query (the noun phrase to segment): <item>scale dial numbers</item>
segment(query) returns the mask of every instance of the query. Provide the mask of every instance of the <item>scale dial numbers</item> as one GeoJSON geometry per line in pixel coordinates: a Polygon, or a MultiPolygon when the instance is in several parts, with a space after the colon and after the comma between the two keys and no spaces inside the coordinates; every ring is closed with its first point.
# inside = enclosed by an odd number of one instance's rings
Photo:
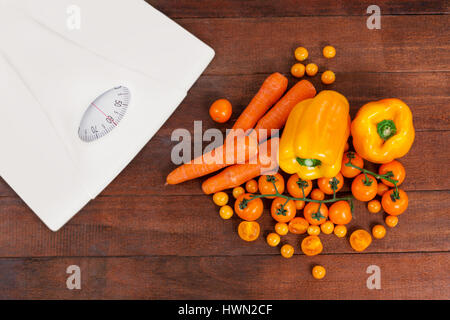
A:
{"type": "Polygon", "coordinates": [[[117,127],[125,115],[130,101],[130,92],[128,88],[123,86],[119,86],[109,90],[101,95],[94,101],[89,106],[84,114],[79,127],[78,134],[80,139],[85,142],[93,142],[105,136],[117,127]]]}

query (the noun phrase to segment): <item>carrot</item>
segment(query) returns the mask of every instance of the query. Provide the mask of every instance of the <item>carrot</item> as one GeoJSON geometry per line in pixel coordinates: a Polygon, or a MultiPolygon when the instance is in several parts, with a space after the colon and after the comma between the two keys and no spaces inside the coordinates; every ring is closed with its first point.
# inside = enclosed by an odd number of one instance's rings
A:
{"type": "MultiPolygon", "coordinates": [[[[289,115],[292,110],[297,104],[303,100],[307,99],[312,98],[316,95],[316,90],[312,83],[307,80],[303,80],[298,82],[276,103],[274,107],[265,114],[258,122],[255,128],[257,134],[261,128],[267,130],[267,135],[269,138],[271,129],[281,129],[286,122],[289,115]]],[[[261,136],[259,136],[259,140],[261,140],[261,136]]]]}
{"type": "Polygon", "coordinates": [[[233,129],[242,129],[245,131],[254,127],[257,122],[267,111],[273,104],[279,100],[287,88],[288,82],[287,78],[279,73],[273,73],[266,79],[258,92],[254,97],[246,108],[242,113],[234,124],[233,129]]]}
{"type": "Polygon", "coordinates": [[[203,182],[202,189],[205,194],[210,194],[227,189],[236,187],[262,174],[267,174],[274,171],[278,167],[277,158],[277,152],[272,153],[272,146],[276,150],[278,150],[278,146],[279,138],[274,138],[266,141],[260,145],[260,152],[256,163],[236,164],[225,169],[221,172],[203,182]],[[267,150],[266,154],[267,158],[265,159],[261,156],[264,152],[263,151],[267,150]]]}

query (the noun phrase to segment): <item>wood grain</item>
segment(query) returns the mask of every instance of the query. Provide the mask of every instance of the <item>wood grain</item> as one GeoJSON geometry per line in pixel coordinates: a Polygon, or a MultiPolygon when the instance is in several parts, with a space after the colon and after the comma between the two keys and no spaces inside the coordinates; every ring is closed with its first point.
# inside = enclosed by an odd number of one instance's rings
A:
{"type": "Polygon", "coordinates": [[[323,255],[314,257],[296,256],[289,260],[276,256],[206,257],[183,257],[169,256],[165,257],[89,258],[9,259],[0,259],[0,299],[144,299],[336,299],[449,299],[447,270],[450,259],[450,253],[407,253],[398,255],[386,254],[323,255]],[[66,268],[73,263],[81,267],[81,290],[67,290],[66,285],[66,268]],[[366,283],[369,276],[366,272],[369,265],[379,266],[381,271],[381,290],[368,290],[366,283]],[[320,281],[313,279],[311,275],[311,267],[316,264],[324,265],[327,270],[326,278],[320,281]]]}

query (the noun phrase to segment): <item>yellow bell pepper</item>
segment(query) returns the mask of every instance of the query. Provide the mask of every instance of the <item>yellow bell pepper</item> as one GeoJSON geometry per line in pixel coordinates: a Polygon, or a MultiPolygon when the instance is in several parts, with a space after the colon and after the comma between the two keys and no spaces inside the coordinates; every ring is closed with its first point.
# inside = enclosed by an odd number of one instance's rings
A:
{"type": "Polygon", "coordinates": [[[282,170],[290,174],[297,173],[301,179],[308,180],[316,179],[322,177],[330,178],[336,176],[340,170],[345,145],[350,133],[349,103],[345,97],[336,91],[324,90],[319,93],[315,98],[305,100],[296,105],[290,114],[286,123],[279,146],[279,164],[282,170]]]}
{"type": "Polygon", "coordinates": [[[361,107],[352,123],[351,128],[353,139],[353,145],[357,153],[363,158],[375,163],[387,163],[397,158],[404,156],[410,149],[413,143],[415,136],[412,113],[409,107],[402,101],[398,99],[386,99],[375,102],[371,102],[361,107]]]}

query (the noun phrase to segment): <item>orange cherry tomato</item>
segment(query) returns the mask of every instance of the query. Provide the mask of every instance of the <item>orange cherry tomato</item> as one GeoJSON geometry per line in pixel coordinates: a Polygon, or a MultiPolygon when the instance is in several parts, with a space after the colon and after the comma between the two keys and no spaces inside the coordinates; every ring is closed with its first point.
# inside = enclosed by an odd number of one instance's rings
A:
{"type": "Polygon", "coordinates": [[[296,209],[299,210],[303,209],[305,205],[305,201],[295,200],[296,209]]]}
{"type": "Polygon", "coordinates": [[[244,194],[237,199],[235,203],[235,211],[238,216],[242,219],[248,221],[253,221],[257,219],[262,215],[263,209],[263,203],[261,198],[257,198],[253,199],[251,194],[244,194]]]}
{"type": "MultiPolygon", "coordinates": [[[[258,183],[259,192],[264,195],[267,194],[275,194],[276,192],[275,187],[276,185],[276,188],[281,195],[284,191],[285,186],[284,183],[284,178],[278,173],[274,174],[276,175],[264,175],[259,178],[258,183]],[[275,183],[275,186],[274,185],[273,183],[275,183]]],[[[265,198],[271,199],[276,198],[273,196],[269,197],[265,198]]]]}
{"type": "Polygon", "coordinates": [[[335,177],[331,178],[325,178],[323,177],[318,179],[317,183],[320,190],[326,194],[330,195],[334,194],[333,193],[332,185],[334,184],[337,189],[334,191],[337,192],[342,189],[342,188],[344,184],[344,178],[342,174],[338,173],[335,177]]]}
{"type": "Polygon", "coordinates": [[[287,224],[283,222],[278,222],[277,224],[276,222],[275,229],[276,233],[278,233],[280,235],[285,235],[289,232],[289,228],[287,224]]]}
{"type": "Polygon", "coordinates": [[[380,201],[376,200],[372,200],[367,203],[368,211],[372,213],[376,213],[380,212],[381,208],[381,204],[380,201]]]}
{"type": "Polygon", "coordinates": [[[330,221],[327,221],[320,225],[320,227],[321,231],[325,234],[329,234],[333,233],[334,228],[334,224],[330,221]]]}
{"type": "Polygon", "coordinates": [[[386,230],[384,226],[380,225],[375,225],[372,229],[372,233],[373,237],[377,239],[381,239],[385,237],[386,233],[386,230]]]}
{"type": "Polygon", "coordinates": [[[287,190],[289,194],[293,197],[298,198],[303,198],[308,196],[312,189],[312,182],[309,180],[303,180],[299,178],[297,174],[292,174],[289,178],[287,182],[287,190]]]}
{"type": "Polygon", "coordinates": [[[371,234],[362,229],[358,229],[351,234],[350,239],[350,243],[353,249],[356,251],[360,252],[365,250],[371,244],[372,240],[371,234]]]}
{"type": "Polygon", "coordinates": [[[218,192],[213,195],[213,201],[216,205],[221,206],[223,206],[227,204],[229,199],[229,195],[224,192],[218,192]]]}
{"type": "Polygon", "coordinates": [[[345,235],[347,234],[347,229],[345,225],[336,225],[334,229],[334,233],[337,237],[341,238],[346,236],[345,235]]]}
{"type": "Polygon", "coordinates": [[[389,187],[382,183],[378,183],[377,188],[377,195],[382,196],[385,192],[389,190],[389,187]]]}
{"type": "Polygon", "coordinates": [[[395,189],[391,189],[383,194],[382,199],[382,206],[385,212],[391,215],[396,216],[401,214],[407,209],[408,205],[408,197],[406,193],[402,189],[398,189],[398,196],[395,195],[395,189]]]}
{"type": "Polygon", "coordinates": [[[232,193],[234,198],[237,199],[242,195],[245,194],[245,189],[241,187],[235,187],[234,189],[233,187],[232,193]]]}
{"type": "Polygon", "coordinates": [[[333,58],[336,54],[336,49],[332,46],[328,45],[323,48],[323,56],[328,59],[333,58]]]}
{"type": "Polygon", "coordinates": [[[241,239],[245,240],[246,241],[252,241],[256,240],[259,236],[260,232],[260,226],[257,222],[253,221],[243,221],[239,224],[238,229],[238,233],[241,239]]]}
{"type": "Polygon", "coordinates": [[[344,201],[338,201],[332,204],[329,209],[329,218],[333,223],[343,225],[348,224],[352,219],[352,215],[351,208],[350,204],[346,201],[342,200],[344,201]]]}
{"type": "Polygon", "coordinates": [[[324,267],[319,265],[315,266],[314,266],[312,270],[312,274],[315,279],[321,279],[325,277],[326,273],[326,271],[324,267]]]}
{"type": "Polygon", "coordinates": [[[304,254],[308,256],[313,256],[321,253],[323,249],[323,246],[321,241],[319,237],[317,236],[311,235],[313,236],[308,236],[304,238],[301,244],[301,248],[304,254]]]}
{"type": "Polygon", "coordinates": [[[388,215],[385,219],[385,221],[386,225],[387,225],[392,228],[396,226],[398,224],[398,220],[399,220],[397,216],[388,215]]]}
{"type": "Polygon", "coordinates": [[[321,77],[322,83],[327,84],[331,84],[335,82],[335,73],[333,71],[329,70],[328,70],[324,72],[321,77]]]}
{"type": "Polygon", "coordinates": [[[258,192],[258,185],[257,181],[252,179],[246,182],[245,188],[248,193],[253,193],[253,194],[258,192]]]}
{"type": "Polygon", "coordinates": [[[295,63],[291,68],[291,73],[294,77],[299,78],[303,77],[305,73],[305,67],[304,65],[300,63],[295,63]]]}
{"type": "MultiPolygon", "coordinates": [[[[382,175],[386,174],[390,172],[392,176],[390,178],[398,181],[397,186],[400,186],[403,182],[405,178],[406,174],[405,168],[404,167],[399,161],[395,160],[391,161],[391,162],[381,165],[379,169],[379,174],[382,175]]],[[[394,187],[394,184],[384,179],[380,180],[386,185],[390,187],[394,187]]]]}
{"type": "Polygon", "coordinates": [[[295,51],[295,58],[299,61],[303,61],[307,59],[308,57],[308,50],[306,48],[302,47],[297,47],[295,51]]]}
{"type": "Polygon", "coordinates": [[[292,245],[286,244],[282,246],[280,252],[281,250],[281,255],[286,258],[291,258],[293,256],[294,252],[294,247],[292,245]]]}
{"type": "Polygon", "coordinates": [[[225,205],[220,208],[219,213],[220,217],[225,220],[230,219],[233,215],[233,209],[229,205],[225,205]]]}
{"type": "Polygon", "coordinates": [[[312,235],[317,236],[320,234],[321,230],[319,226],[317,225],[310,225],[307,229],[307,231],[308,235],[312,235]]]}
{"type": "Polygon", "coordinates": [[[285,199],[285,198],[278,197],[273,200],[271,207],[271,214],[273,218],[274,219],[279,222],[288,222],[294,218],[296,214],[296,209],[294,201],[285,199]]]}
{"type": "Polygon", "coordinates": [[[324,200],[325,196],[325,194],[319,189],[315,189],[311,191],[311,199],[316,200],[324,200]]]}
{"type": "Polygon", "coordinates": [[[318,70],[318,66],[314,63],[311,63],[307,64],[306,68],[306,72],[308,76],[315,76],[317,74],[318,70]]]}
{"type": "Polygon", "coordinates": [[[269,246],[276,247],[280,242],[280,236],[276,233],[271,233],[267,236],[266,240],[269,246]]]}
{"type": "Polygon", "coordinates": [[[377,182],[375,178],[371,175],[367,175],[367,181],[364,174],[360,174],[353,180],[351,188],[353,196],[357,199],[361,201],[369,201],[373,199],[377,194],[377,182]]]}
{"type": "Polygon", "coordinates": [[[303,213],[306,220],[312,225],[319,225],[323,223],[327,220],[328,214],[328,210],[327,206],[323,203],[321,204],[313,202],[309,202],[305,207],[303,213]],[[319,208],[320,206],[320,210],[319,212],[319,208]]]}
{"type": "Polygon", "coordinates": [[[349,163],[349,162],[354,165],[358,167],[363,168],[364,166],[364,160],[359,155],[354,152],[348,152],[344,154],[342,161],[341,168],[341,172],[343,176],[349,178],[353,178],[359,174],[362,172],[358,169],[351,167],[345,165],[349,163]]]}
{"type": "Polygon", "coordinates": [[[232,106],[230,102],[228,100],[224,99],[219,99],[212,104],[209,110],[210,115],[213,120],[219,123],[223,123],[227,122],[230,118],[232,113],[232,106]]]}
{"type": "Polygon", "coordinates": [[[309,224],[304,218],[300,217],[295,217],[297,218],[293,218],[289,223],[289,231],[294,234],[303,234],[307,231],[309,224]]]}

